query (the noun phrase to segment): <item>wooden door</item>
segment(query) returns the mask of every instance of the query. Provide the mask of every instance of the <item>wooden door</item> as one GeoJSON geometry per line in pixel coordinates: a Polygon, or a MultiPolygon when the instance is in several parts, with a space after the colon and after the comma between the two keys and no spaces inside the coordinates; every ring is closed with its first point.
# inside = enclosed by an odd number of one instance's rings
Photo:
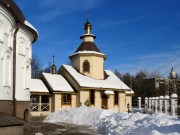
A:
{"type": "Polygon", "coordinates": [[[102,95],[102,103],[101,108],[104,109],[108,109],[108,96],[106,95],[102,95]]]}

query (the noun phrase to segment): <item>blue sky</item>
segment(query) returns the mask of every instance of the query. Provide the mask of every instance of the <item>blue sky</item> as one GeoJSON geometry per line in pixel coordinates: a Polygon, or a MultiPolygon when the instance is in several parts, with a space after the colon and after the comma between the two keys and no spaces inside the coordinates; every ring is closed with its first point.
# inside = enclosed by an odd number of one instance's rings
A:
{"type": "Polygon", "coordinates": [[[86,12],[90,11],[90,21],[92,24],[92,32],[96,37],[95,43],[101,51],[107,55],[107,59],[105,62],[105,68],[112,70],[117,69],[122,73],[129,72],[133,74],[141,69],[145,69],[150,72],[160,68],[161,67],[171,61],[173,61],[159,70],[166,78],[169,74],[164,74],[173,67],[180,74],[180,0],[150,0],[152,1],[144,0],[96,0],[14,0],[20,7],[26,18],[39,32],[39,38],[33,45],[33,53],[37,55],[42,62],[43,66],[46,66],[52,60],[52,56],[54,53],[57,67],[59,68],[61,64],[66,64],[69,60],[68,56],[74,52],[77,49],[81,42],[79,38],[84,32],[84,24],[86,21],[86,12]]]}

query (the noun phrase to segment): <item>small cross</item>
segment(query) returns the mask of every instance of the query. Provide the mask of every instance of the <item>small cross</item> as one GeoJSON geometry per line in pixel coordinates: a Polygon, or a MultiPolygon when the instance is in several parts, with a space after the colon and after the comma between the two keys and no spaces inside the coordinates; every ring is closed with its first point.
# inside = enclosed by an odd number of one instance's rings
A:
{"type": "Polygon", "coordinates": [[[88,10],[86,13],[87,21],[89,21],[90,16],[90,12],[88,10]]]}
{"type": "Polygon", "coordinates": [[[53,65],[55,62],[54,61],[55,57],[53,54],[53,65]]]}

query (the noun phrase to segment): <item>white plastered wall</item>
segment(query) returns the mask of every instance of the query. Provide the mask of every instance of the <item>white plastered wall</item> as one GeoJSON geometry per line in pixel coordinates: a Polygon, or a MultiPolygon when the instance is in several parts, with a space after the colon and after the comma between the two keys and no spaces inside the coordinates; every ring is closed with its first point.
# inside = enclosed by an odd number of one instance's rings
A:
{"type": "Polygon", "coordinates": [[[13,77],[13,43],[13,39],[15,27],[15,20],[7,10],[1,6],[0,7],[0,100],[12,100],[13,90],[13,81],[12,83],[13,77]]]}
{"type": "Polygon", "coordinates": [[[16,45],[17,43],[16,50],[16,83],[17,81],[16,88],[16,97],[17,101],[30,101],[30,92],[31,74],[31,65],[30,65],[32,57],[32,48],[31,44],[33,40],[33,37],[31,33],[26,29],[24,27],[20,26],[18,32],[17,31],[16,45]]]}

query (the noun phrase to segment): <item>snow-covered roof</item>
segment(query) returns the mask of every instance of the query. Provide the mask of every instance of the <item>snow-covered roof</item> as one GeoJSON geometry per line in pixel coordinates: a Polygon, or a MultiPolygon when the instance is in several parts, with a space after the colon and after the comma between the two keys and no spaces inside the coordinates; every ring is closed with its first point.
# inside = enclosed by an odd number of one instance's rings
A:
{"type": "Polygon", "coordinates": [[[124,92],[127,94],[134,94],[134,91],[132,90],[124,92]]]}
{"type": "Polygon", "coordinates": [[[71,55],[70,56],[70,57],[75,55],[82,54],[92,54],[101,55],[105,57],[106,57],[106,55],[102,53],[94,51],[79,51],[71,55]]]}
{"type": "Polygon", "coordinates": [[[108,95],[114,94],[114,92],[109,90],[107,90],[104,92],[107,96],[108,95]]]}
{"type": "Polygon", "coordinates": [[[67,71],[77,82],[81,87],[99,88],[113,89],[122,90],[120,89],[126,90],[130,90],[130,88],[125,84],[112,72],[108,70],[105,70],[105,71],[108,76],[105,80],[99,80],[91,78],[87,76],[81,74],[76,71],[72,66],[66,65],[62,65],[67,71]]]}
{"type": "Polygon", "coordinates": [[[31,85],[30,92],[49,92],[47,88],[43,82],[41,81],[43,80],[37,79],[31,79],[31,85]]]}
{"type": "Polygon", "coordinates": [[[67,82],[65,78],[58,74],[44,73],[42,73],[43,76],[46,80],[49,85],[53,91],[57,91],[70,92],[74,92],[73,88],[72,88],[68,82],[67,82]]]}
{"type": "Polygon", "coordinates": [[[37,30],[31,23],[26,20],[24,22],[25,26],[26,25],[32,29],[37,33],[38,36],[39,34],[37,30]]]}

